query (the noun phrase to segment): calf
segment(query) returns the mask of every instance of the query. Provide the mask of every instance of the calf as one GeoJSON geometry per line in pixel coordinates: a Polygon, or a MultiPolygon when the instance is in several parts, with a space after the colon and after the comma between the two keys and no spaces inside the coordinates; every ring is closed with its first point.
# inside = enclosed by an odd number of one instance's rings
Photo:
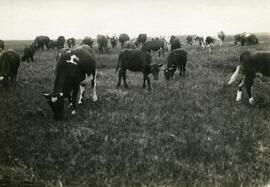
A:
{"type": "Polygon", "coordinates": [[[119,87],[121,83],[121,78],[123,77],[124,84],[127,89],[129,87],[128,86],[126,82],[126,71],[127,69],[131,71],[138,72],[142,72],[143,74],[143,88],[145,88],[145,81],[147,81],[150,90],[152,89],[150,84],[150,80],[148,76],[148,74],[152,73],[154,77],[155,80],[158,80],[159,72],[160,68],[163,64],[151,64],[152,59],[151,55],[147,52],[144,52],[140,50],[132,49],[125,49],[119,53],[118,60],[117,68],[116,69],[116,74],[118,71],[119,66],[120,67],[119,74],[118,72],[119,77],[117,87],[119,87]]]}
{"type": "Polygon", "coordinates": [[[183,50],[179,49],[177,49],[172,51],[171,51],[168,56],[167,68],[174,68],[179,69],[180,73],[180,77],[181,75],[185,76],[185,71],[187,59],[187,52],[183,50]]]}
{"type": "Polygon", "coordinates": [[[89,80],[90,76],[92,76],[91,84],[93,88],[93,101],[97,101],[96,88],[96,74],[97,76],[95,55],[89,46],[84,45],[74,49],[64,50],[59,54],[57,62],[56,71],[56,76],[52,93],[42,93],[47,100],[53,112],[55,120],[62,120],[63,118],[64,98],[68,98],[70,107],[72,111],[72,115],[76,115],[76,103],[77,95],[80,88],[80,92],[78,104],[82,104],[82,101],[86,86],[86,84],[89,80]]]}
{"type": "Polygon", "coordinates": [[[231,77],[228,83],[229,85],[233,83],[236,79],[240,71],[242,71],[241,72],[243,76],[240,81],[239,84],[237,94],[236,101],[240,101],[241,99],[243,86],[245,86],[249,99],[249,103],[254,106],[255,102],[252,93],[252,88],[255,76],[257,75],[261,75],[269,77],[270,75],[270,52],[257,52],[253,54],[252,54],[248,51],[244,51],[240,56],[240,63],[237,67],[236,71],[234,73],[231,77]]]}
{"type": "Polygon", "coordinates": [[[32,63],[34,61],[33,56],[35,51],[33,50],[35,49],[30,46],[25,46],[24,50],[24,54],[21,59],[21,61],[25,61],[25,59],[28,63],[31,58],[32,63]]]}
{"type": "Polygon", "coordinates": [[[12,82],[14,82],[16,81],[17,73],[20,63],[20,57],[18,53],[14,50],[13,49],[9,49],[9,50],[3,52],[1,56],[0,57],[0,80],[4,81],[3,82],[4,87],[6,87],[8,85],[9,79],[10,78],[12,82]]]}
{"type": "Polygon", "coordinates": [[[171,67],[169,68],[165,68],[164,71],[164,75],[166,80],[168,80],[173,79],[174,74],[176,70],[176,68],[175,67],[171,67]]]}

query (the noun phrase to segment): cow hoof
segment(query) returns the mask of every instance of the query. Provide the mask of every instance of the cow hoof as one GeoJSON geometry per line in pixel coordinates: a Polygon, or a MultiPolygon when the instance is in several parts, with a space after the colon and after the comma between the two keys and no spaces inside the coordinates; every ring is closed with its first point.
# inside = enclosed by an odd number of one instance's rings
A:
{"type": "Polygon", "coordinates": [[[74,110],[72,110],[71,114],[74,115],[76,115],[76,111],[74,110]]]}
{"type": "Polygon", "coordinates": [[[252,105],[256,104],[255,103],[255,101],[253,97],[249,98],[249,103],[252,105]]]}

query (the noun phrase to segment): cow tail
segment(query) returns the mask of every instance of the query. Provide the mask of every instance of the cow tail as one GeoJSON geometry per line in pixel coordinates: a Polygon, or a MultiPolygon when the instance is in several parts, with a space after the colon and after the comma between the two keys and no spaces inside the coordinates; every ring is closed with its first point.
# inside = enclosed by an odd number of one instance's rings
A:
{"type": "Polygon", "coordinates": [[[240,62],[235,71],[231,77],[228,83],[229,85],[233,83],[237,78],[238,74],[239,74],[242,61],[243,55],[240,55],[240,62]]]}

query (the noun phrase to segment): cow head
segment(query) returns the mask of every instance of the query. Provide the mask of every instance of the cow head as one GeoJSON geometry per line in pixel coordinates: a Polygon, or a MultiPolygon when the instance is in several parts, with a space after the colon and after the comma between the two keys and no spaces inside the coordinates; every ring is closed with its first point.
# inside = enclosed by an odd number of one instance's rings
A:
{"type": "Polygon", "coordinates": [[[168,80],[173,79],[174,74],[176,70],[176,68],[174,67],[169,67],[171,68],[167,68],[163,70],[164,72],[165,79],[168,80]]]}
{"type": "Polygon", "coordinates": [[[53,112],[54,118],[54,120],[61,120],[63,119],[63,115],[64,103],[63,93],[54,94],[42,93],[43,95],[47,100],[53,112]]]}
{"type": "Polygon", "coordinates": [[[150,66],[150,70],[153,75],[154,79],[154,80],[158,80],[160,68],[161,66],[162,68],[163,64],[151,64],[150,66]]]}

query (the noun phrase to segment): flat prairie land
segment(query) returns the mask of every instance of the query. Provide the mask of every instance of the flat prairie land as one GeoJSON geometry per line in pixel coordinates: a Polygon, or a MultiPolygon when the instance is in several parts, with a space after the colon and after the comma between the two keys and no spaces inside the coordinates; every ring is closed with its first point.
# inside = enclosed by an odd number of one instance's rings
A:
{"type": "MultiPolygon", "coordinates": [[[[189,186],[195,187],[212,186],[264,186],[270,178],[270,84],[255,80],[253,93],[256,102],[256,106],[250,106],[245,90],[241,102],[236,102],[237,81],[228,87],[227,82],[239,63],[239,56],[243,50],[257,50],[270,51],[270,40],[269,36],[260,35],[260,44],[247,46],[233,46],[233,40],[227,39],[222,46],[215,46],[211,53],[202,50],[197,43],[191,46],[187,46],[182,38],[183,47],[188,53],[187,72],[185,77],[180,77],[178,70],[173,80],[166,82],[162,70],[158,81],[154,81],[151,76],[152,91],[142,88],[143,77],[141,73],[127,72],[127,81],[130,88],[126,90],[123,85],[116,89],[118,76],[115,72],[120,47],[111,50],[111,54],[99,54],[95,45],[94,49],[97,53],[97,89],[98,101],[93,103],[91,86],[87,84],[86,99],[84,104],[77,107],[76,117],[71,115],[66,103],[64,111],[64,121],[56,122],[52,120],[52,112],[41,93],[52,91],[55,76],[54,72],[57,50],[36,51],[33,62],[22,62],[18,71],[18,79],[16,84],[10,84],[9,88],[5,89],[0,86],[0,179],[7,178],[17,184],[22,181],[31,181],[49,186],[56,186],[57,181],[61,181],[64,186],[189,186]]],[[[24,45],[32,41],[6,41],[6,47],[15,49],[22,55],[24,45]]],[[[166,57],[159,59],[153,53],[153,62],[166,64],[166,57]]]]}

